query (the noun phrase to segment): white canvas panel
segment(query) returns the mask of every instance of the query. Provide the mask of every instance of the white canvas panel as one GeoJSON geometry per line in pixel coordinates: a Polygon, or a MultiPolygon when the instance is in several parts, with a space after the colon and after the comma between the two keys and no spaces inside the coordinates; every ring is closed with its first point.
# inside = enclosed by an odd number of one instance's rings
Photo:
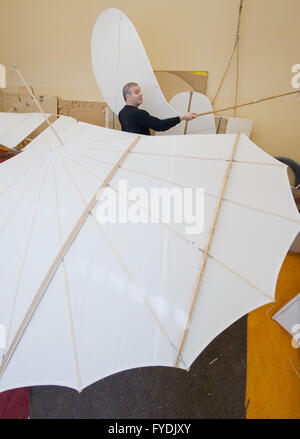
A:
{"type": "Polygon", "coordinates": [[[113,112],[117,115],[125,104],[122,93],[122,89],[125,84],[129,82],[135,82],[139,84],[142,90],[143,96],[143,104],[140,108],[147,110],[151,114],[159,118],[165,118],[177,116],[178,114],[167,102],[159,86],[141,41],[133,25],[127,17],[118,9],[111,8],[103,11],[98,18],[94,26],[91,44],[91,52],[94,74],[99,87],[105,101],[113,112]]]}
{"type": "MultiPolygon", "coordinates": [[[[71,174],[76,182],[76,175],[86,175],[86,179],[84,176],[84,186],[86,193],[89,193],[89,197],[91,198],[98,184],[100,186],[105,179],[109,172],[111,168],[117,160],[112,159],[112,154],[108,153],[111,159],[112,160],[105,160],[100,161],[95,158],[90,159],[88,155],[86,158],[85,154],[76,156],[70,154],[68,158],[64,163],[71,174]]],[[[122,153],[115,153],[116,158],[122,153]]]]}
{"type": "Polygon", "coordinates": [[[140,212],[135,213],[134,209],[142,209],[143,217],[146,221],[155,222],[166,223],[165,228],[170,230],[192,245],[200,251],[204,249],[206,244],[215,209],[217,204],[217,197],[215,197],[204,194],[202,204],[202,198],[196,199],[195,191],[190,192],[191,201],[188,201],[188,207],[185,207],[186,199],[186,194],[183,187],[176,186],[138,173],[132,173],[121,169],[110,183],[110,187],[116,191],[118,205],[121,209],[127,201],[127,212],[131,210],[137,218],[142,217],[140,212]],[[170,207],[170,216],[164,214],[163,209],[168,203],[170,207]],[[178,219],[176,210],[178,205],[181,205],[182,211],[180,209],[181,219],[178,219]],[[159,202],[159,206],[157,206],[157,198],[159,202]],[[150,204],[155,202],[155,206],[150,204]]]}
{"type": "Polygon", "coordinates": [[[90,142],[94,143],[101,142],[101,147],[103,141],[107,141],[112,142],[116,141],[119,139],[127,140],[125,139],[135,139],[136,135],[121,131],[115,130],[94,125],[82,122],[77,122],[75,126],[73,127],[72,132],[72,140],[77,141],[83,143],[90,142]]]}
{"type": "MultiPolygon", "coordinates": [[[[111,248],[92,216],[83,227],[81,235],[74,243],[66,259],[66,264],[70,278],[70,285],[73,317],[75,322],[75,329],[81,373],[84,387],[95,380],[127,368],[139,367],[145,365],[168,365],[174,356],[174,348],[167,337],[163,334],[156,318],[120,261],[131,271],[131,262],[124,258],[124,254],[120,249],[124,243],[118,242],[126,240],[128,232],[108,236],[113,240],[111,248]],[[89,232],[90,226],[94,232],[94,237],[89,232]],[[79,262],[76,266],[72,261],[74,258],[79,262]]],[[[139,256],[133,248],[129,259],[137,261],[139,256]]],[[[135,282],[139,285],[139,279],[134,278],[135,282]]]]}
{"type": "Polygon", "coordinates": [[[103,152],[125,152],[131,144],[135,140],[137,136],[132,137],[123,139],[110,140],[103,138],[98,134],[98,140],[95,139],[91,140],[87,138],[85,141],[77,139],[76,135],[72,131],[72,136],[68,137],[65,143],[65,151],[72,152],[76,154],[88,154],[92,153],[95,154],[99,154],[103,152]]]}
{"type": "MultiPolygon", "coordinates": [[[[182,92],[174,96],[170,101],[170,105],[177,111],[182,114],[184,114],[189,111],[199,114],[213,111],[212,105],[209,100],[206,96],[200,93],[196,92],[192,92],[192,96],[190,99],[190,92],[182,92]],[[191,98],[190,109],[189,108],[189,104],[191,98]]],[[[201,116],[187,123],[187,127],[186,134],[216,134],[216,127],[213,113],[209,115],[201,116]]],[[[186,123],[186,121],[182,121],[181,123],[163,133],[168,135],[175,134],[184,134],[186,123]]]]}
{"type": "MultiPolygon", "coordinates": [[[[0,214],[0,224],[4,224],[4,220],[8,215],[8,213],[13,207],[17,201],[17,200],[21,198],[21,193],[24,192],[29,184],[37,184],[33,182],[29,183],[35,178],[33,177],[39,173],[40,168],[44,163],[44,158],[39,158],[35,160],[31,160],[27,162],[23,163],[23,168],[20,161],[16,161],[16,170],[15,175],[12,175],[11,170],[11,166],[7,168],[1,165],[1,173],[0,171],[1,176],[0,191],[1,201],[5,207],[0,214]],[[3,171],[7,171],[2,174],[2,167],[3,171]]],[[[13,159],[11,159],[5,163],[7,163],[13,159]]]]}
{"type": "Polygon", "coordinates": [[[103,175],[104,177],[108,174],[103,173],[104,169],[107,170],[107,166],[113,166],[120,158],[124,151],[109,149],[103,150],[92,147],[90,149],[76,148],[71,147],[68,152],[68,159],[72,162],[76,164],[92,174],[94,174],[102,181],[104,180],[103,175]]]}
{"type": "Polygon", "coordinates": [[[292,222],[285,222],[282,218],[270,215],[228,202],[224,202],[219,217],[212,246],[210,252],[211,255],[227,265],[233,270],[249,281],[264,292],[272,297],[275,293],[276,284],[281,265],[279,261],[284,259],[298,229],[299,224],[292,222]],[[262,271],[257,269],[257,266],[263,266],[265,259],[267,253],[268,255],[268,262],[262,271]],[[277,276],[273,275],[277,272],[277,276]]]}
{"type": "Polygon", "coordinates": [[[88,203],[97,190],[99,184],[99,180],[92,176],[91,176],[74,164],[68,162],[56,166],[56,177],[58,190],[57,195],[59,206],[62,240],[65,241],[71,232],[86,206],[84,201],[86,198],[88,203]],[[84,178],[84,183],[78,185],[77,174],[84,178]]]}
{"type": "MultiPolygon", "coordinates": [[[[250,162],[255,164],[258,163],[262,163],[272,165],[280,166],[284,166],[283,164],[270,155],[260,148],[244,134],[240,134],[239,140],[238,147],[236,151],[234,160],[237,161],[250,162]]],[[[237,135],[223,134],[225,135],[218,135],[226,137],[231,135],[234,140],[237,135]]]]}
{"type": "Polygon", "coordinates": [[[278,323],[293,337],[296,342],[300,345],[300,339],[299,335],[300,331],[300,293],[299,293],[276,313],[271,318],[278,323]]]}
{"type": "Polygon", "coordinates": [[[159,224],[129,224],[103,224],[102,228],[123,263],[138,289],[145,298],[167,331],[174,343],[179,342],[183,319],[188,310],[190,293],[200,261],[201,253],[193,246],[159,224]],[[188,258],[189,265],[184,264],[188,258]],[[179,264],[174,262],[179,258],[179,264]],[[131,238],[134,232],[134,239],[131,238]]]}
{"type": "Polygon", "coordinates": [[[1,168],[0,177],[0,194],[8,190],[14,182],[19,180],[24,175],[37,163],[44,161],[45,159],[42,151],[36,151],[35,155],[29,154],[27,152],[27,147],[21,153],[14,156],[4,162],[0,163],[0,170],[1,168]]]}
{"type": "Polygon", "coordinates": [[[0,177],[0,195],[4,194],[24,177],[29,172],[35,167],[44,163],[44,158],[41,154],[37,153],[35,157],[26,155],[22,153],[15,156],[4,162],[0,163],[0,170],[1,168],[0,177]],[[15,173],[11,171],[15,169],[15,173]],[[7,164],[10,166],[3,166],[7,164]],[[20,160],[21,155],[22,159],[20,160]]]}
{"type": "Polygon", "coordinates": [[[69,316],[64,273],[62,265],[60,266],[50,284],[47,291],[40,303],[18,345],[18,347],[11,359],[9,366],[1,376],[0,391],[4,391],[11,388],[39,385],[45,385],[50,384],[78,388],[73,347],[71,329],[69,316]]]}
{"type": "Polygon", "coordinates": [[[27,174],[25,178],[13,187],[14,191],[11,190],[1,196],[0,237],[0,248],[2,252],[2,259],[3,263],[0,268],[1,278],[4,286],[1,291],[0,322],[6,327],[7,337],[11,314],[14,304],[15,295],[18,289],[18,282],[26,249],[34,212],[43,175],[46,166],[40,167],[36,166],[27,174]],[[29,204],[32,208],[28,209],[29,204]]]}
{"type": "Polygon", "coordinates": [[[196,187],[203,188],[206,193],[219,194],[221,190],[221,187],[226,167],[226,162],[217,160],[196,160],[189,158],[158,156],[149,155],[146,160],[142,155],[136,154],[130,154],[126,162],[122,167],[125,170],[131,170],[140,172],[153,177],[175,183],[180,186],[191,187],[196,187]]]}
{"type": "MultiPolygon", "coordinates": [[[[23,122],[29,121],[32,117],[33,113],[29,113],[23,114],[4,112],[0,112],[0,134],[1,138],[8,132],[18,127],[18,125],[25,123],[23,122]]],[[[36,115],[40,116],[40,113],[36,115]]]]}
{"type": "Polygon", "coordinates": [[[231,172],[231,176],[224,197],[226,199],[241,203],[276,215],[280,215],[298,221],[299,214],[294,201],[290,187],[286,167],[278,166],[272,166],[256,165],[245,163],[234,163],[231,172]]]}
{"type": "MultiPolygon", "coordinates": [[[[26,150],[38,151],[40,148],[46,149],[56,145],[62,147],[56,136],[53,131],[49,126],[38,136],[34,139],[26,146],[26,150]]],[[[77,122],[74,118],[66,116],[60,116],[57,120],[52,123],[52,125],[60,139],[64,142],[65,138],[71,131],[76,126],[77,122]]]]}
{"type": "Polygon", "coordinates": [[[10,113],[0,113],[0,144],[7,147],[12,148],[16,147],[22,141],[40,125],[46,120],[43,115],[39,113],[22,114],[10,113]]]}
{"type": "Polygon", "coordinates": [[[23,247],[18,254],[14,253],[14,258],[19,261],[19,266],[15,273],[15,277],[17,281],[16,289],[12,292],[15,299],[15,305],[13,311],[13,316],[11,336],[14,336],[35,294],[42,282],[52,262],[55,258],[60,248],[58,229],[55,188],[53,184],[53,176],[48,166],[41,170],[35,189],[28,190],[28,195],[24,197],[23,204],[19,207],[23,209],[15,212],[14,217],[18,223],[18,227],[24,232],[23,247]],[[29,215],[30,219],[28,228],[24,228],[22,215],[22,211],[27,212],[26,206],[29,202],[33,207],[29,215]],[[34,197],[32,204],[30,199],[31,193],[34,197]],[[48,232],[52,237],[51,241],[48,238],[48,232]]]}
{"type": "Polygon", "coordinates": [[[187,156],[187,157],[203,159],[229,160],[235,139],[236,135],[224,135],[212,136],[205,134],[195,139],[191,136],[144,136],[134,149],[133,154],[138,153],[147,153],[161,155],[187,156]]]}
{"type": "Polygon", "coordinates": [[[190,329],[190,335],[187,340],[185,347],[182,353],[184,361],[188,364],[192,364],[197,357],[213,339],[227,327],[250,311],[271,301],[263,295],[258,292],[238,277],[233,275],[227,270],[209,258],[207,262],[206,273],[201,286],[190,329]]]}

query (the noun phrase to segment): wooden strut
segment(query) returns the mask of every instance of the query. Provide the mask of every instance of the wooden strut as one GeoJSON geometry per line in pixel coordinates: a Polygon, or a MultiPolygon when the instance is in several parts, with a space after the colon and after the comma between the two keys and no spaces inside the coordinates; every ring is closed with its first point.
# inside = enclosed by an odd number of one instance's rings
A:
{"type": "Polygon", "coordinates": [[[0,367],[0,376],[3,374],[23,334],[42,298],[51,280],[68,250],[94,207],[100,197],[102,192],[116,173],[121,165],[127,157],[129,153],[136,145],[139,141],[141,137],[139,135],[131,144],[111,170],[101,185],[84,210],[78,221],[61,248],[38,290],[33,299],[31,304],[22,321],[5,355],[4,355],[2,363],[0,367]]]}
{"type": "MultiPolygon", "coordinates": [[[[191,106],[192,101],[193,91],[190,91],[189,101],[188,106],[187,112],[190,112],[191,106]]],[[[184,135],[188,134],[187,133],[188,125],[188,121],[185,122],[184,135]]]]}
{"type": "Polygon", "coordinates": [[[203,255],[198,275],[196,279],[196,284],[194,288],[193,293],[190,309],[187,318],[184,330],[181,339],[178,350],[178,354],[175,360],[175,365],[177,368],[179,364],[179,360],[182,355],[182,353],[190,327],[194,311],[199,294],[200,288],[203,278],[207,261],[208,256],[213,239],[220,211],[221,205],[229,177],[236,150],[239,142],[240,134],[237,134],[232,150],[230,160],[227,166],[223,181],[222,189],[221,190],[215,210],[206,246],[203,255]]]}
{"type": "Polygon", "coordinates": [[[234,106],[223,108],[224,109],[215,110],[208,112],[200,113],[196,114],[196,117],[222,112],[224,111],[238,108],[254,104],[273,99],[281,97],[286,96],[297,93],[300,93],[300,90],[296,90],[296,91],[289,92],[271,96],[269,97],[263,98],[234,106]]]}
{"type": "Polygon", "coordinates": [[[64,144],[57,132],[54,128],[52,124],[49,120],[47,116],[40,105],[38,101],[30,89],[22,74],[16,65],[13,66],[29,94],[37,106],[39,110],[43,115],[46,121],[56,137],[62,147],[64,144]]]}

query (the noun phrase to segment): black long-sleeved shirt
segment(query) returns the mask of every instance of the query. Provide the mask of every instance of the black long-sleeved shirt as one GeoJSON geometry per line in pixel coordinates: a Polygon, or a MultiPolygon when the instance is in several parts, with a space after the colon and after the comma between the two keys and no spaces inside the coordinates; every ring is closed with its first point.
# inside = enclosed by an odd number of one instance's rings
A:
{"type": "Polygon", "coordinates": [[[129,105],[125,105],[119,113],[118,117],[122,127],[122,131],[140,134],[145,135],[150,135],[150,129],[157,131],[165,131],[176,125],[181,122],[180,117],[178,116],[170,118],[164,119],[160,119],[152,116],[146,111],[134,106],[129,105]]]}

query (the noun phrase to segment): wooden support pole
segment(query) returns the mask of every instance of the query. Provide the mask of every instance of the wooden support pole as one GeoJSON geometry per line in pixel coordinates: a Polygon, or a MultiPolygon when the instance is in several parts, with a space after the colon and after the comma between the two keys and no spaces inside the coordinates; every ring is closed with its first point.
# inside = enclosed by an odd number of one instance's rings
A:
{"type": "Polygon", "coordinates": [[[47,116],[40,105],[38,101],[30,89],[22,74],[16,65],[13,66],[16,71],[22,82],[26,88],[27,91],[37,106],[39,110],[43,115],[46,121],[56,137],[61,146],[64,146],[63,142],[59,136],[57,132],[54,128],[52,124],[49,120],[47,116]]]}
{"type": "MultiPolygon", "coordinates": [[[[190,91],[189,101],[188,106],[187,112],[190,112],[192,99],[193,91],[190,91]]],[[[188,125],[188,121],[185,122],[184,135],[188,134],[187,133],[188,125]]]]}
{"type": "Polygon", "coordinates": [[[207,261],[208,256],[213,239],[218,219],[223,198],[226,188],[235,154],[238,145],[240,134],[237,134],[232,150],[230,159],[226,169],[221,190],[215,210],[207,241],[204,252],[202,258],[200,267],[199,272],[196,279],[196,283],[194,288],[193,293],[191,304],[189,312],[179,346],[177,356],[175,360],[175,366],[178,367],[179,361],[181,357],[190,327],[194,311],[199,294],[200,288],[203,278],[207,261]]]}
{"type": "Polygon", "coordinates": [[[281,97],[286,96],[297,93],[300,93],[300,90],[296,91],[294,91],[281,94],[275,95],[257,100],[241,104],[234,106],[224,108],[208,112],[200,113],[196,114],[196,117],[204,116],[205,115],[217,113],[222,112],[224,111],[238,108],[254,104],[273,99],[281,97]]]}

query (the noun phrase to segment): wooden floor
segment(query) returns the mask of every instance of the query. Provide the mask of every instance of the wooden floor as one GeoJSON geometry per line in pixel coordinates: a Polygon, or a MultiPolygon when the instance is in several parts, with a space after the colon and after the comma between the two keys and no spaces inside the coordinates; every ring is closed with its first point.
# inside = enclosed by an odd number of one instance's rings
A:
{"type": "Polygon", "coordinates": [[[246,415],[248,419],[300,419],[300,348],[296,349],[291,345],[292,336],[276,322],[271,318],[275,313],[300,292],[300,254],[289,253],[286,258],[279,274],[276,292],[276,301],[252,312],[248,316],[247,341],[247,360],[246,415]]]}

